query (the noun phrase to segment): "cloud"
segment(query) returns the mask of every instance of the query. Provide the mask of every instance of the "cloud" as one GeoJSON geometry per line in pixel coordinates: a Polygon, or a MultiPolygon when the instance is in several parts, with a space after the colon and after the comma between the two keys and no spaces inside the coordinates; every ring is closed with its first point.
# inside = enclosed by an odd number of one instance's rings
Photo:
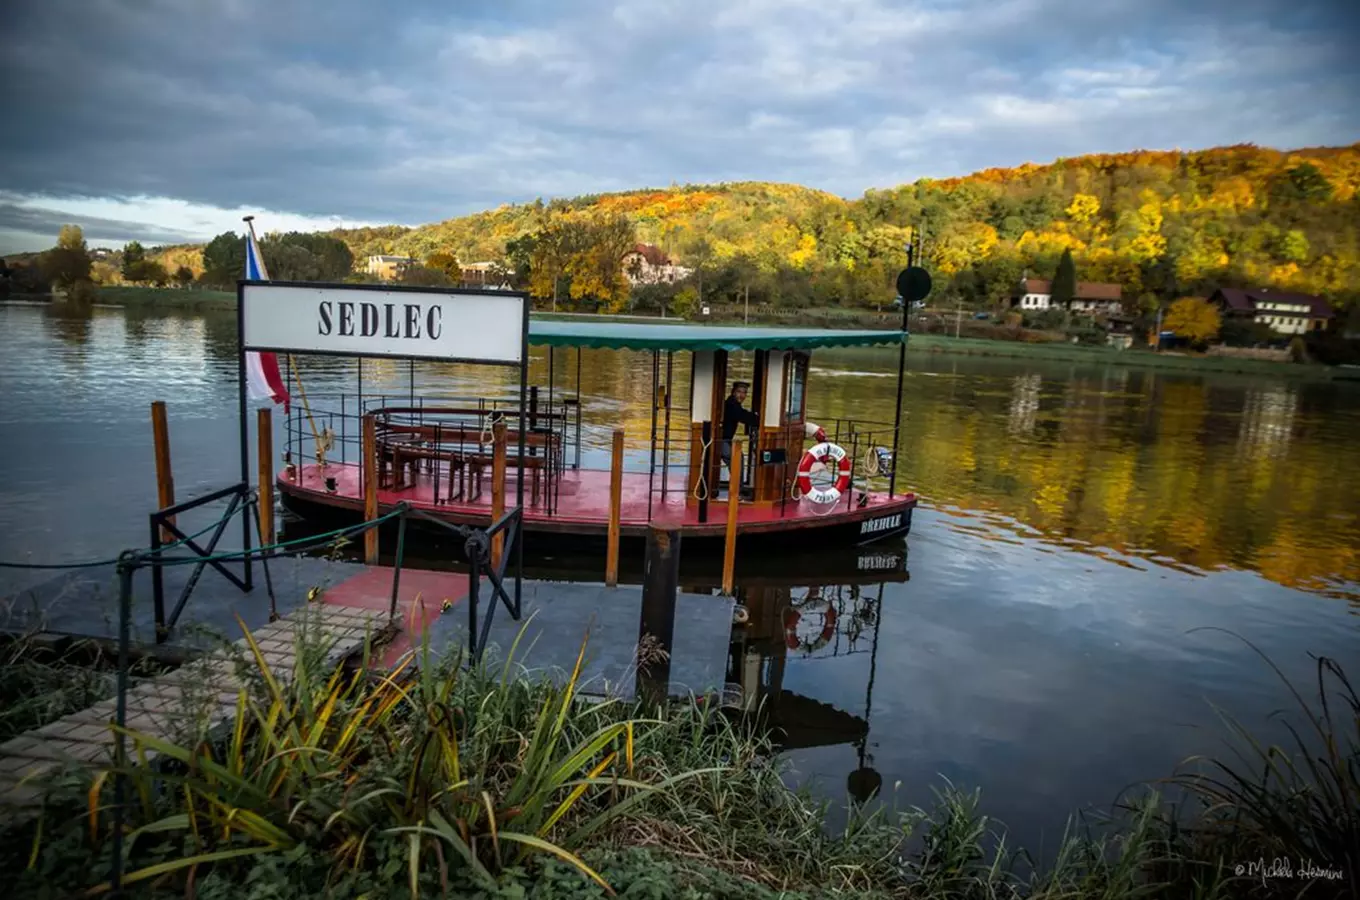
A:
{"type": "MultiPolygon", "coordinates": [[[[9,128],[0,155],[0,190],[55,212],[79,209],[69,197],[123,202],[117,220],[178,233],[188,209],[213,228],[239,210],[290,216],[292,221],[424,222],[532,198],[690,182],[753,179],[799,182],[852,197],[871,187],[1084,153],[1252,142],[1280,147],[1348,143],[1360,138],[1360,63],[1351,51],[1358,16],[1346,4],[1291,4],[1278,0],[1179,2],[1175,0],[926,0],[706,0],[420,3],[389,9],[359,0],[242,0],[206,5],[179,0],[17,0],[0,69],[9,128]]],[[[18,229],[0,223],[0,244],[13,242],[18,229]]]]}

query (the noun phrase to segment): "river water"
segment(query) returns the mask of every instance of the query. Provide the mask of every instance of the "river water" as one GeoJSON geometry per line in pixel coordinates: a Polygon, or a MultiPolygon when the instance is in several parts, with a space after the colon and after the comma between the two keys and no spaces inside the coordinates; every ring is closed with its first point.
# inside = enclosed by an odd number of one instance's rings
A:
{"type": "MultiPolygon", "coordinates": [[[[940,776],[982,791],[984,807],[1027,845],[1052,844],[1071,812],[1109,805],[1126,785],[1167,775],[1187,755],[1224,749],[1212,702],[1255,727],[1288,701],[1287,691],[1242,639],[1250,640],[1295,679],[1311,674],[1310,652],[1360,663],[1360,385],[910,353],[900,467],[906,484],[924,498],[907,545],[907,575],[876,582],[839,555],[809,583],[747,577],[742,599],[755,611],[817,596],[833,598],[841,615],[834,641],[812,653],[780,650],[782,640],[752,640],[750,663],[733,662],[734,673],[780,688],[805,727],[790,755],[798,779],[840,802],[850,782],[879,779],[898,804],[926,804],[940,776]]],[[[221,312],[158,315],[108,308],[73,314],[46,306],[0,305],[0,559],[53,563],[103,557],[144,544],[155,492],[148,405],[158,398],[168,403],[177,494],[182,499],[228,484],[237,477],[235,315],[221,312]]],[[[589,350],[582,365],[585,464],[606,462],[610,429],[625,426],[633,461],[646,463],[651,356],[589,350]]],[[[896,353],[858,350],[817,353],[808,392],[811,418],[891,419],[896,353]]],[[[415,393],[501,393],[509,376],[424,364],[415,371],[415,393]]],[[[309,392],[353,390],[357,379],[353,360],[308,360],[304,376],[309,392]]],[[[408,391],[407,365],[366,361],[365,390],[408,391]]],[[[0,596],[40,577],[32,572],[0,570],[0,596]]],[[[557,354],[556,384],[574,385],[575,355],[557,354]]],[[[530,377],[546,383],[546,358],[536,350],[530,377]]]]}

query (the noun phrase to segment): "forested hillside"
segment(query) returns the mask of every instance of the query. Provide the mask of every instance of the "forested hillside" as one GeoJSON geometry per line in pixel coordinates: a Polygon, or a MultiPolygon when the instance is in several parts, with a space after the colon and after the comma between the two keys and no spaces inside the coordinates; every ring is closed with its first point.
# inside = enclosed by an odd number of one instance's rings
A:
{"type": "Polygon", "coordinates": [[[875,190],[854,201],[799,186],[753,182],[650,190],[508,206],[417,228],[391,226],[330,232],[349,246],[356,260],[378,253],[402,253],[424,261],[437,254],[453,254],[461,263],[502,260],[523,285],[543,297],[556,290],[565,303],[594,297],[615,310],[628,302],[610,262],[631,239],[657,244],[680,264],[701,270],[703,297],[720,300],[749,290],[751,301],[791,306],[872,306],[892,299],[892,277],[903,264],[913,225],[924,226],[926,262],[936,277],[935,302],[987,306],[1006,294],[1023,273],[1050,278],[1064,249],[1072,249],[1080,280],[1120,282],[1128,299],[1146,307],[1187,294],[1205,294],[1220,285],[1270,286],[1324,295],[1343,306],[1360,297],[1360,150],[1357,146],[1281,151],[1242,145],[1194,152],[1148,151],[1080,157],[875,190]]]}

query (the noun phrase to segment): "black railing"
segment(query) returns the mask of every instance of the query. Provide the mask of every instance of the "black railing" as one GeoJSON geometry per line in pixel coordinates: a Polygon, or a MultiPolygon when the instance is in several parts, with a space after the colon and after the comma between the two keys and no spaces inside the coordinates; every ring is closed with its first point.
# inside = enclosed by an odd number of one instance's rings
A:
{"type": "Polygon", "coordinates": [[[504,586],[504,575],[512,554],[522,559],[522,536],[523,506],[515,507],[485,529],[448,522],[403,502],[396,508],[401,511],[397,544],[394,561],[394,574],[390,615],[395,617],[406,535],[406,519],[413,516],[438,526],[464,539],[463,549],[470,567],[468,589],[468,635],[470,660],[474,663],[480,659],[488,640],[497,600],[503,603],[514,620],[518,621],[522,614],[522,586],[520,578],[515,579],[513,601],[504,586]],[[491,584],[492,604],[478,632],[481,578],[484,573],[491,584]],[[495,537],[504,535],[499,562],[493,559],[493,544],[495,537]]]}
{"type": "MultiPolygon", "coordinates": [[[[398,451],[432,478],[436,503],[466,497],[463,477],[483,471],[490,465],[492,425],[503,420],[509,430],[527,428],[526,465],[534,469],[532,505],[543,505],[551,515],[558,505],[562,472],[568,467],[580,468],[580,406],[573,401],[539,402],[534,390],[521,413],[518,402],[455,396],[362,395],[348,394],[309,395],[310,416],[297,404],[290,410],[285,423],[284,463],[290,466],[336,462],[357,465],[362,458],[361,421],[366,414],[375,415],[380,453],[389,461],[398,451]],[[330,446],[317,453],[317,436],[328,432],[330,446]],[[451,492],[456,479],[460,495],[451,492]]],[[[519,464],[514,452],[506,460],[511,468],[519,464]]]]}
{"type": "MultiPolygon", "coordinates": [[[[255,529],[259,529],[258,497],[248,484],[241,483],[150,513],[150,549],[136,558],[135,568],[151,568],[156,644],[164,643],[170,636],[207,566],[214,569],[243,592],[253,591],[251,558],[260,558],[269,597],[271,622],[279,618],[268,560],[281,549],[310,542],[307,538],[281,545],[266,544],[254,549],[248,546],[240,551],[216,552],[217,545],[230,522],[238,513],[253,518],[255,529]],[[180,513],[228,498],[227,510],[211,530],[205,547],[196,540],[199,535],[187,535],[171,520],[180,513]],[[163,567],[167,565],[194,565],[171,612],[166,613],[163,567]],[[193,555],[164,556],[169,549],[188,549],[193,555]],[[240,576],[226,566],[233,560],[243,564],[240,576]],[[162,529],[177,539],[168,545],[164,540],[162,529]]],[[[463,550],[470,567],[468,593],[468,635],[470,659],[477,661],[486,647],[497,599],[517,622],[522,616],[522,585],[516,577],[512,599],[504,584],[505,573],[512,554],[522,561],[523,505],[511,509],[486,528],[450,523],[403,501],[378,519],[310,539],[312,550],[335,544],[330,538],[343,532],[336,540],[351,538],[395,518],[398,530],[394,560],[389,619],[395,619],[404,560],[408,518],[414,517],[438,526],[463,538],[463,550]],[[483,575],[491,582],[492,606],[478,630],[481,583],[483,575]],[[502,536],[500,560],[493,560],[493,540],[502,536]]]]}
{"type": "MultiPolygon", "coordinates": [[[[156,644],[165,642],[185,608],[206,567],[210,566],[246,594],[254,589],[251,556],[248,552],[239,559],[242,570],[239,576],[225,565],[229,560],[216,559],[216,548],[232,519],[239,513],[247,517],[247,529],[252,517],[257,533],[260,526],[258,498],[248,483],[237,483],[214,492],[155,511],[150,514],[150,549],[147,555],[151,559],[153,604],[156,644]],[[163,540],[164,533],[173,536],[172,546],[186,548],[196,554],[194,567],[173,608],[167,616],[162,565],[157,565],[166,546],[163,540]],[[186,535],[173,520],[178,514],[229,498],[227,510],[213,529],[205,548],[192,536],[186,535]]],[[[275,599],[266,553],[261,553],[260,558],[270,599],[271,616],[276,616],[275,599]]]]}
{"type": "MultiPolygon", "coordinates": [[[[127,701],[130,672],[132,583],[136,570],[150,567],[159,587],[161,569],[167,565],[194,565],[194,569],[168,621],[163,612],[163,591],[157,595],[157,644],[163,641],[184,608],[204,567],[210,565],[244,591],[252,590],[250,558],[259,556],[269,582],[267,559],[285,549],[301,553],[356,536],[395,518],[399,523],[389,620],[395,619],[406,538],[406,521],[411,515],[432,521],[464,537],[464,549],[472,568],[469,580],[469,665],[475,665],[485,649],[498,598],[517,621],[522,616],[523,506],[515,507],[485,529],[446,523],[404,502],[379,518],[318,536],[251,548],[249,544],[239,551],[213,552],[227,525],[237,514],[253,512],[258,530],[258,498],[246,483],[238,483],[198,498],[156,511],[150,514],[152,546],[149,550],[129,550],[119,555],[115,565],[119,581],[118,662],[115,715],[114,762],[114,817],[111,882],[116,896],[121,887],[123,874],[124,811],[126,806],[127,736],[127,701]],[[205,548],[196,541],[197,535],[185,535],[169,518],[186,511],[230,497],[228,509],[220,521],[201,532],[214,531],[205,548]],[[478,632],[480,583],[483,570],[492,583],[493,604],[478,632]],[[517,561],[513,601],[504,586],[504,574],[512,553],[517,561]],[[492,566],[492,545],[496,536],[505,536],[500,559],[492,566]],[[238,559],[245,565],[240,578],[220,563],[238,559]],[[166,556],[166,551],[183,547],[193,550],[194,556],[166,556]],[[161,527],[177,537],[176,542],[162,542],[161,527]]],[[[271,586],[271,619],[276,617],[271,586]]]]}

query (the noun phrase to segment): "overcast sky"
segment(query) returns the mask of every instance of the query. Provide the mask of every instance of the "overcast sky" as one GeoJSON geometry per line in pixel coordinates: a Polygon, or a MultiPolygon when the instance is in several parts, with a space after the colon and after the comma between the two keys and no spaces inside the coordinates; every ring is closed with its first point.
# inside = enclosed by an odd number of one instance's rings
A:
{"type": "Polygon", "coordinates": [[[416,224],[534,198],[684,183],[752,179],[796,182],[855,198],[868,188],[1090,152],[1253,143],[1286,148],[1360,141],[1360,3],[1350,0],[971,0],[900,3],[887,0],[519,0],[381,3],[370,0],[13,0],[6,7],[0,86],[6,121],[0,146],[0,252],[46,248],[63,222],[81,223],[92,246],[200,240],[234,227],[246,211],[266,230],[372,223],[416,224]]]}

